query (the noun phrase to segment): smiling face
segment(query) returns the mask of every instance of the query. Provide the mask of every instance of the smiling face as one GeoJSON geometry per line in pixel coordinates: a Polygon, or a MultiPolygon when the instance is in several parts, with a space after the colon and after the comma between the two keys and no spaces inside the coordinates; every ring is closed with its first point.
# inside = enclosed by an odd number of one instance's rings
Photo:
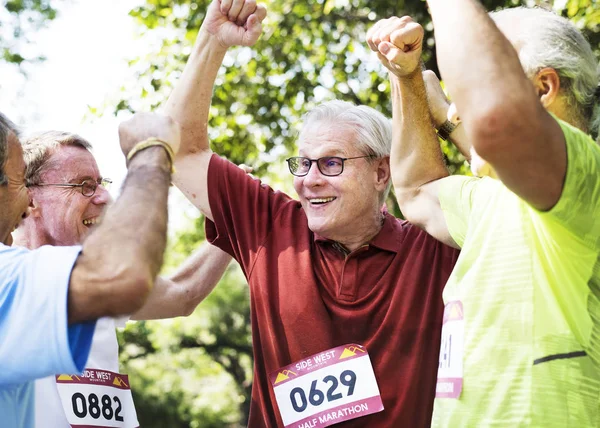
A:
{"type": "MultiPolygon", "coordinates": [[[[384,191],[388,178],[381,179],[383,160],[362,158],[345,161],[342,175],[331,177],[323,175],[314,161],[306,177],[294,177],[294,187],[307,216],[309,228],[321,236],[341,243],[351,250],[369,241],[381,229],[380,193],[384,191]]],[[[349,126],[333,126],[321,122],[302,132],[299,139],[299,155],[313,159],[328,156],[337,156],[345,158],[365,155],[356,146],[356,132],[349,126]]]]}
{"type": "Polygon", "coordinates": [[[7,160],[3,169],[8,181],[7,185],[0,185],[0,241],[7,245],[11,245],[13,241],[11,233],[26,216],[29,202],[29,195],[24,181],[25,165],[21,146],[15,134],[11,132],[8,135],[8,147],[7,160]]]}
{"type": "MultiPolygon", "coordinates": [[[[31,217],[24,223],[23,228],[30,228],[27,232],[30,236],[34,234],[38,243],[61,246],[80,244],[89,232],[99,221],[107,205],[111,200],[109,193],[104,187],[98,186],[93,196],[89,197],[84,196],[79,187],[34,186],[30,188],[32,202],[31,217]]],[[[48,166],[41,175],[41,184],[58,183],[80,184],[85,180],[97,181],[101,178],[97,164],[93,156],[87,149],[77,146],[62,145],[55,149],[47,162],[48,166]]]]}

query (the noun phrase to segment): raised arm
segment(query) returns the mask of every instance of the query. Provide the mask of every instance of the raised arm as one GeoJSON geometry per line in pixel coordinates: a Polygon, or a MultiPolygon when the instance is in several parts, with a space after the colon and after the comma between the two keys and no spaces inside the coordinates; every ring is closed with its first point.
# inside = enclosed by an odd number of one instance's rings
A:
{"type": "MultiPolygon", "coordinates": [[[[439,80],[433,71],[426,69],[423,73],[427,94],[427,98],[431,116],[436,129],[438,129],[448,120],[456,124],[458,121],[459,115],[455,104],[449,102],[442,88],[439,80]]],[[[449,140],[470,163],[471,156],[470,152],[471,146],[467,139],[464,131],[464,127],[459,124],[449,135],[449,140]]]]}
{"type": "Polygon", "coordinates": [[[392,89],[393,115],[393,137],[390,161],[395,192],[402,212],[407,219],[425,230],[437,239],[450,245],[456,246],[449,234],[437,195],[439,180],[449,175],[444,163],[427,102],[425,85],[420,67],[420,58],[423,40],[423,28],[409,17],[394,17],[377,22],[367,34],[367,41],[371,49],[377,53],[380,60],[389,71],[392,89]]]}
{"type": "Polygon", "coordinates": [[[479,2],[472,0],[427,0],[433,18],[436,40],[438,61],[443,78],[460,113],[467,138],[479,155],[490,163],[505,185],[535,208],[545,210],[552,208],[560,198],[566,171],[566,149],[564,136],[557,122],[546,112],[536,94],[533,86],[524,73],[515,49],[490,18],[479,2]]]}
{"type": "MultiPolygon", "coordinates": [[[[68,300],[69,324],[106,316],[129,314],[141,308],[149,293],[162,264],[166,240],[167,220],[167,198],[171,175],[171,163],[168,150],[160,146],[151,146],[136,153],[129,162],[127,176],[121,196],[108,210],[103,221],[84,242],[81,253],[76,261],[70,277],[68,300]]],[[[169,145],[175,154],[178,150],[180,135],[179,127],[172,119],[154,114],[138,114],[120,125],[119,134],[122,150],[126,156],[138,143],[155,137],[169,145]]]]}
{"type": "Polygon", "coordinates": [[[186,65],[180,81],[165,105],[165,112],[179,122],[182,128],[182,139],[181,150],[176,160],[176,173],[173,178],[174,183],[199,210],[212,220],[207,191],[207,175],[211,152],[209,146],[207,124],[214,82],[228,48],[235,45],[250,46],[256,42],[262,31],[262,21],[267,14],[264,6],[256,4],[255,0],[234,0],[224,1],[214,0],[210,5],[191,54],[186,65]]]}
{"type": "Polygon", "coordinates": [[[162,319],[190,315],[195,309],[210,293],[215,287],[221,278],[230,262],[232,257],[215,246],[206,243],[200,246],[170,277],[159,277],[146,303],[141,310],[135,313],[131,318],[137,320],[162,319]]]}

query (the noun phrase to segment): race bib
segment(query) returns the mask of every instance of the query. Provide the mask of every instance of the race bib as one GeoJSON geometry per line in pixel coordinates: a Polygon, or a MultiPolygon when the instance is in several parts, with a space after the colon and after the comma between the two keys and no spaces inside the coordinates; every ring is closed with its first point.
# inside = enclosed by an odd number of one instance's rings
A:
{"type": "Polygon", "coordinates": [[[452,301],[445,305],[443,319],[442,336],[436,390],[436,398],[459,398],[462,390],[463,380],[463,358],[464,336],[464,322],[463,307],[461,301],[452,301]]]}
{"type": "Polygon", "coordinates": [[[377,382],[368,353],[362,345],[348,344],[319,353],[278,370],[270,374],[270,379],[283,422],[285,427],[304,428],[324,427],[384,410],[377,382]]]}
{"type": "Polygon", "coordinates": [[[74,428],[84,427],[121,428],[138,428],[139,426],[127,375],[120,374],[108,371],[87,368],[81,376],[71,375],[56,375],[57,387],[68,422],[74,428]]]}

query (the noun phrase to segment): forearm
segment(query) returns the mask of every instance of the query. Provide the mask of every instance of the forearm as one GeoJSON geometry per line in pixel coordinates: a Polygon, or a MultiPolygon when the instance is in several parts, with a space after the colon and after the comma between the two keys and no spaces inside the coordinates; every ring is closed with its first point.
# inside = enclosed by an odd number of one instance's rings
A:
{"type": "Polygon", "coordinates": [[[515,128],[525,128],[532,119],[532,115],[539,103],[529,82],[522,71],[521,65],[515,49],[499,30],[480,4],[474,0],[428,0],[434,24],[437,48],[437,56],[442,76],[459,111],[468,140],[480,152],[478,145],[497,142],[508,141],[515,128]]]}
{"type": "Polygon", "coordinates": [[[453,144],[469,163],[471,160],[471,155],[470,151],[471,145],[468,140],[467,136],[465,132],[465,128],[460,123],[452,132],[449,137],[449,141],[453,144]]]}
{"type": "Polygon", "coordinates": [[[173,182],[196,207],[212,220],[212,214],[208,200],[207,177],[210,154],[208,135],[208,120],[213,88],[216,77],[227,49],[220,45],[216,37],[201,29],[192,53],[189,58],[181,78],[167,102],[165,108],[165,113],[177,120],[181,127],[181,147],[175,164],[176,172],[173,177],[173,182]]]}
{"type": "Polygon", "coordinates": [[[401,78],[391,76],[393,107],[393,141],[391,153],[391,164],[393,183],[401,209],[404,202],[409,202],[418,192],[420,186],[448,175],[443,159],[437,136],[434,129],[427,102],[427,98],[424,81],[420,70],[416,70],[414,74],[401,78]]]}
{"type": "Polygon", "coordinates": [[[76,263],[71,276],[69,295],[69,319],[70,323],[106,316],[112,316],[132,313],[140,308],[146,299],[162,264],[166,240],[167,220],[167,202],[170,177],[170,165],[166,152],[161,147],[151,147],[137,154],[131,161],[122,194],[113,206],[109,208],[101,224],[84,242],[82,252],[76,263]]]}
{"type": "Polygon", "coordinates": [[[179,81],[165,106],[165,113],[174,118],[182,127],[180,157],[187,154],[209,149],[208,133],[207,128],[210,106],[214,83],[227,49],[221,45],[217,39],[206,31],[201,29],[192,52],[179,81]]]}
{"type": "Polygon", "coordinates": [[[146,303],[141,310],[134,314],[132,318],[138,320],[159,319],[190,315],[198,305],[209,295],[220,280],[231,260],[231,256],[209,243],[205,243],[190,256],[179,268],[174,274],[166,278],[159,277],[146,303]]]}
{"type": "MultiPolygon", "coordinates": [[[[459,123],[449,135],[449,140],[470,163],[471,156],[470,151],[471,145],[467,138],[464,127],[459,123]]],[[[448,120],[448,112],[450,105],[446,101],[446,107],[442,110],[432,110],[431,113],[435,128],[439,129],[446,120],[448,120]]]]}

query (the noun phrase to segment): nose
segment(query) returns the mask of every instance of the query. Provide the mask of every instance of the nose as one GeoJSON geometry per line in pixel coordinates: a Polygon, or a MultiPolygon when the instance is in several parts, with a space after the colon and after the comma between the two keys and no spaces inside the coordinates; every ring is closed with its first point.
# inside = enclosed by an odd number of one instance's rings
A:
{"type": "Polygon", "coordinates": [[[106,188],[102,186],[98,186],[93,196],[92,197],[92,202],[97,205],[105,205],[111,202],[112,198],[110,194],[106,188]]]}
{"type": "Polygon", "coordinates": [[[305,186],[312,187],[321,185],[324,183],[325,177],[320,171],[316,162],[313,162],[309,170],[307,175],[303,177],[303,183],[305,186]]]}

